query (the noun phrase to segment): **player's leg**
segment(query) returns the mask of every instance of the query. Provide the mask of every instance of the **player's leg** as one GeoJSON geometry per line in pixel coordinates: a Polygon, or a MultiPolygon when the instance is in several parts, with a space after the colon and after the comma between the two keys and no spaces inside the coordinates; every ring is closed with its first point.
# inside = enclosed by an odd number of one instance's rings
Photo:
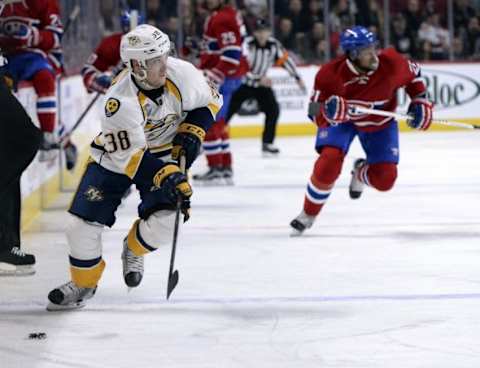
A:
{"type": "Polygon", "coordinates": [[[142,201],[139,207],[139,218],[133,224],[127,236],[124,240],[124,250],[122,255],[124,279],[127,286],[131,287],[135,287],[139,285],[143,278],[144,256],[157,250],[159,247],[171,244],[173,237],[173,231],[175,220],[175,204],[169,201],[162,188],[152,192],[147,188],[139,188],[140,194],[142,201]]]}
{"type": "Polygon", "coordinates": [[[398,124],[394,121],[387,127],[377,132],[368,133],[366,132],[359,132],[359,138],[363,148],[366,153],[366,159],[359,159],[355,161],[350,186],[350,195],[352,199],[356,199],[360,197],[363,191],[364,185],[369,186],[381,191],[389,191],[393,186],[397,177],[397,167],[399,160],[399,141],[398,124]]]}
{"type": "Polygon", "coordinates": [[[227,185],[232,185],[233,181],[232,156],[230,146],[230,139],[229,128],[225,120],[226,115],[228,111],[233,93],[241,86],[241,78],[226,78],[224,84],[221,86],[220,91],[223,96],[223,105],[217,116],[217,121],[219,121],[221,125],[221,140],[222,162],[222,167],[223,177],[227,185]]]}
{"type": "Polygon", "coordinates": [[[219,184],[223,181],[222,164],[223,160],[222,151],[222,145],[221,138],[224,125],[217,120],[207,131],[203,144],[203,148],[207,161],[208,169],[205,173],[193,175],[193,180],[200,184],[211,185],[219,184]]]}
{"type": "Polygon", "coordinates": [[[70,265],[71,281],[52,290],[48,296],[50,303],[47,309],[51,310],[64,309],[73,309],[85,306],[85,300],[93,296],[106,264],[102,257],[102,248],[101,237],[104,226],[112,226],[115,221],[115,212],[119,205],[124,192],[131,184],[131,180],[125,175],[117,174],[103,168],[95,162],[90,162],[87,167],[78,187],[69,210],[73,216],[66,232],[67,238],[70,248],[70,265]]]}
{"type": "Polygon", "coordinates": [[[336,180],[340,174],[345,156],[356,134],[356,130],[352,124],[341,124],[337,126],[331,126],[327,128],[319,128],[317,135],[316,148],[320,155],[315,162],[313,171],[308,184],[304,200],[303,210],[290,224],[295,231],[293,235],[298,235],[308,228],[312,226],[315,219],[323,208],[329,197],[336,180]]]}
{"type": "Polygon", "coordinates": [[[279,149],[272,144],[275,138],[277,122],[279,117],[280,109],[274,93],[271,88],[261,87],[257,89],[257,99],[260,111],[265,112],[265,119],[264,130],[262,136],[262,153],[269,155],[275,155],[279,153],[279,149]]]}
{"type": "Polygon", "coordinates": [[[230,147],[228,126],[226,120],[230,105],[233,93],[240,87],[241,83],[240,79],[227,78],[220,88],[220,92],[223,96],[223,105],[216,117],[216,121],[207,132],[204,140],[203,147],[207,159],[208,169],[206,173],[193,175],[193,179],[198,183],[201,183],[206,185],[233,184],[232,158],[230,147]]]}
{"type": "Polygon", "coordinates": [[[240,109],[243,103],[248,99],[252,97],[252,92],[253,88],[246,85],[242,84],[233,94],[231,99],[229,108],[224,121],[228,124],[231,119],[240,109]]]}
{"type": "Polygon", "coordinates": [[[9,188],[0,195],[0,203],[2,203],[2,211],[0,211],[0,276],[25,276],[34,274],[35,257],[33,255],[24,253],[20,248],[20,230],[21,208],[20,177],[15,182],[11,183],[9,188]]]}
{"type": "Polygon", "coordinates": [[[56,136],[55,131],[57,116],[56,80],[53,71],[47,68],[42,68],[35,73],[32,78],[33,86],[37,95],[37,104],[36,104],[38,120],[40,124],[41,129],[44,134],[44,139],[41,148],[42,149],[40,160],[49,160],[55,157],[57,153],[54,149],[58,148],[58,139],[56,136]]]}
{"type": "Polygon", "coordinates": [[[4,83],[3,77],[0,81],[0,103],[4,108],[0,109],[0,121],[4,124],[0,124],[0,167],[2,167],[2,175],[0,175],[0,203],[2,203],[2,211],[0,211],[0,261],[3,265],[0,269],[0,275],[29,275],[34,273],[35,259],[33,255],[26,254],[20,250],[20,228],[21,206],[20,181],[21,175],[34,158],[41,140],[41,133],[34,125],[25,110],[4,83]]]}

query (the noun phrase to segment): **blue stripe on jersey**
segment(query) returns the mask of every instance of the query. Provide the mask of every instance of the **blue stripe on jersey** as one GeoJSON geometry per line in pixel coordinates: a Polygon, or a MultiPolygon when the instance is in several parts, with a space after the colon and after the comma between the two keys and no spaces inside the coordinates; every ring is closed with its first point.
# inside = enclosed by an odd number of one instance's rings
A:
{"type": "Polygon", "coordinates": [[[327,199],[330,195],[330,193],[324,194],[320,194],[314,191],[310,184],[307,187],[307,191],[309,195],[313,198],[317,200],[322,200],[327,199]]]}
{"type": "Polygon", "coordinates": [[[221,144],[217,144],[215,145],[204,145],[203,148],[205,151],[211,151],[218,150],[222,148],[222,145],[221,144]]]}
{"type": "Polygon", "coordinates": [[[54,101],[44,101],[42,102],[37,102],[36,106],[38,107],[36,108],[55,108],[56,106],[56,102],[54,101]]]}
{"type": "Polygon", "coordinates": [[[206,46],[207,50],[212,51],[218,51],[220,49],[217,41],[216,40],[212,40],[210,41],[206,41],[206,46]]]}
{"type": "Polygon", "coordinates": [[[222,55],[226,57],[238,60],[240,60],[242,52],[240,51],[242,50],[236,50],[228,49],[223,52],[222,55]]]}

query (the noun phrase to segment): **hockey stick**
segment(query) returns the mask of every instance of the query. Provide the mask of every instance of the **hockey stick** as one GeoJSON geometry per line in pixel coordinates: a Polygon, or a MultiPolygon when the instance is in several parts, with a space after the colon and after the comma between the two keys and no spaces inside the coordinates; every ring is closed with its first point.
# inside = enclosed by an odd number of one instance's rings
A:
{"type": "MultiPolygon", "coordinates": [[[[350,111],[354,114],[359,113],[375,115],[381,116],[390,117],[400,120],[412,120],[414,117],[407,115],[388,111],[366,108],[361,106],[355,105],[349,105],[350,111]]],[[[450,121],[445,119],[432,119],[432,123],[448,126],[466,129],[480,129],[480,125],[466,123],[454,121],[450,121]]]]}
{"type": "MultiPolygon", "coordinates": [[[[179,279],[179,274],[178,270],[174,270],[174,264],[179,230],[182,201],[181,196],[178,196],[176,207],[174,230],[171,255],[170,262],[167,291],[167,295],[166,299],[168,300],[171,294],[175,288],[178,283],[179,279]]],[[[182,152],[180,155],[180,168],[181,172],[185,174],[186,160],[184,153],[182,152]]]]}
{"type": "Polygon", "coordinates": [[[79,5],[77,3],[68,17],[65,25],[63,29],[63,34],[65,35],[71,26],[78,16],[81,10],[79,5]]]}
{"type": "Polygon", "coordinates": [[[101,93],[97,93],[96,95],[90,102],[77,120],[73,126],[68,132],[64,134],[60,141],[61,141],[61,143],[65,142],[73,133],[78,127],[84,119],[87,114],[99,98],[101,95],[101,93]]]}

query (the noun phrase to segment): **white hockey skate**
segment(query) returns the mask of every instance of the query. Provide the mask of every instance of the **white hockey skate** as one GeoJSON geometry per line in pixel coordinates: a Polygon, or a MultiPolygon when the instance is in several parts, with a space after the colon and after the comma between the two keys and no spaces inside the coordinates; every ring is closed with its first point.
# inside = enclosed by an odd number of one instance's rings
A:
{"type": "Polygon", "coordinates": [[[123,250],[121,258],[122,259],[124,280],[126,284],[129,288],[137,287],[141,282],[143,277],[144,269],[144,256],[137,256],[128,248],[127,239],[125,237],[123,245],[123,250]]]}
{"type": "Polygon", "coordinates": [[[294,229],[290,236],[298,236],[302,235],[305,230],[311,228],[316,218],[316,216],[312,216],[308,215],[302,210],[302,211],[296,218],[291,221],[290,226],[294,229]]]}
{"type": "Polygon", "coordinates": [[[366,161],[365,159],[356,159],[354,163],[353,168],[351,174],[352,175],[351,180],[349,187],[349,195],[351,199],[359,199],[361,196],[364,189],[365,184],[361,182],[358,178],[358,173],[361,168],[365,165],[366,161]]]}
{"type": "Polygon", "coordinates": [[[96,291],[97,287],[93,288],[85,288],[79,287],[71,281],[65,284],[58,287],[54,289],[48,294],[48,298],[50,302],[47,306],[47,311],[54,311],[71,310],[83,308],[86,304],[86,300],[87,300],[93,297],[96,291]]]}

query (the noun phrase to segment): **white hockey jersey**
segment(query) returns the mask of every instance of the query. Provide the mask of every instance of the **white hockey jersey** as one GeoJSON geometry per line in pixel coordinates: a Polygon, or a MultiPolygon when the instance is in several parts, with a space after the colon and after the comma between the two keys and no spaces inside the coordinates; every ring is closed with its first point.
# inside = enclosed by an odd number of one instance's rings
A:
{"type": "Polygon", "coordinates": [[[134,177],[144,153],[147,148],[151,153],[165,161],[169,161],[172,145],[172,141],[180,124],[185,120],[188,112],[201,107],[208,107],[214,119],[223,102],[222,97],[214,87],[208,84],[202,72],[189,63],[170,56],[167,61],[167,77],[163,92],[157,101],[153,101],[140,90],[132,80],[128,70],[124,70],[107,92],[105,96],[105,110],[101,120],[101,132],[94,140],[91,145],[91,155],[94,160],[103,167],[111,171],[134,177]]]}

